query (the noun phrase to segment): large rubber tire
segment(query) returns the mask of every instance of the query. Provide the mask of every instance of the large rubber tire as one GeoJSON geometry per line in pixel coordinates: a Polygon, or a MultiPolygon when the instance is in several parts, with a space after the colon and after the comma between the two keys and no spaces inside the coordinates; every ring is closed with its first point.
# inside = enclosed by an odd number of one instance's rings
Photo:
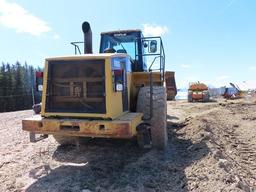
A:
{"type": "Polygon", "coordinates": [[[57,135],[53,135],[54,139],[61,145],[75,145],[76,143],[76,137],[68,136],[57,135]]]}
{"type": "Polygon", "coordinates": [[[167,100],[170,101],[175,100],[175,92],[173,91],[167,91],[167,100]]]}
{"type": "Polygon", "coordinates": [[[210,97],[209,93],[207,93],[203,95],[203,102],[209,102],[210,101],[210,97]]]}
{"type": "Polygon", "coordinates": [[[91,138],[85,137],[81,137],[67,136],[57,135],[53,135],[54,139],[61,145],[76,145],[78,141],[81,144],[87,144],[85,143],[89,141],[88,140],[92,139],[91,138]]]}
{"type": "Polygon", "coordinates": [[[167,100],[170,101],[174,100],[174,97],[171,95],[167,93],[167,100]]]}
{"type": "Polygon", "coordinates": [[[192,93],[188,93],[188,102],[193,102],[192,93]]]}
{"type": "MultiPolygon", "coordinates": [[[[165,87],[157,86],[153,86],[153,114],[152,119],[144,122],[151,124],[150,129],[152,141],[152,146],[159,149],[163,149],[166,148],[168,139],[167,134],[166,122],[167,110],[166,90],[165,87]]],[[[150,114],[150,87],[141,87],[138,94],[137,105],[137,112],[139,112],[143,113],[144,118],[149,118],[150,114]]]]}

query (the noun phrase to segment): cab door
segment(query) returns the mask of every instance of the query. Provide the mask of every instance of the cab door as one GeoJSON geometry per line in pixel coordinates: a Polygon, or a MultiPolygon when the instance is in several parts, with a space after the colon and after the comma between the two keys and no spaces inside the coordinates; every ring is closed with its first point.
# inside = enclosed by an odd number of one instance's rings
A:
{"type": "Polygon", "coordinates": [[[123,86],[122,97],[123,105],[123,109],[124,113],[126,111],[128,111],[128,90],[127,86],[128,88],[127,83],[127,74],[126,67],[124,67],[123,70],[123,75],[124,73],[123,78],[123,86]]]}
{"type": "Polygon", "coordinates": [[[128,111],[129,109],[128,95],[127,76],[127,58],[113,58],[112,63],[113,84],[114,91],[119,92],[121,92],[122,96],[122,102],[123,112],[128,111]]]}

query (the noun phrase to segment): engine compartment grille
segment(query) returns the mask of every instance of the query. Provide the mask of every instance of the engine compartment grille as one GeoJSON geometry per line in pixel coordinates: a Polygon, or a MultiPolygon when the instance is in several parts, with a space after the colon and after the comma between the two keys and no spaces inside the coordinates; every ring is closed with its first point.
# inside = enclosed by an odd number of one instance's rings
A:
{"type": "Polygon", "coordinates": [[[79,113],[99,113],[103,114],[106,113],[105,88],[105,59],[88,59],[86,60],[56,60],[48,62],[48,75],[47,84],[46,103],[45,112],[56,112],[79,113]]]}

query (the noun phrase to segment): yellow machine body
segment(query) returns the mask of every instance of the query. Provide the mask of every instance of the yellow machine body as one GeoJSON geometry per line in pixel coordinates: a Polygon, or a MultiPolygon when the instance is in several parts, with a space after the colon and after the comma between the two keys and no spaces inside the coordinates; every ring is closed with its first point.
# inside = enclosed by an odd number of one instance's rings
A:
{"type": "MultiPolygon", "coordinates": [[[[45,64],[43,81],[42,106],[41,115],[36,115],[31,118],[23,119],[22,124],[23,130],[38,134],[53,134],[67,136],[95,137],[118,138],[131,138],[137,135],[136,127],[144,121],[142,119],[143,113],[136,113],[136,109],[137,95],[140,87],[147,86],[149,85],[149,72],[130,72],[128,71],[125,73],[127,81],[128,107],[125,111],[122,104],[123,102],[122,92],[113,91],[113,71],[111,62],[113,58],[126,58],[128,54],[118,54],[108,53],[106,54],[88,54],[76,56],[71,56],[48,58],[46,59],[45,64]],[[97,60],[98,59],[103,59],[104,61],[105,72],[104,77],[105,89],[106,109],[105,113],[78,113],[74,110],[73,112],[49,112],[46,110],[47,100],[47,91],[49,75],[49,63],[52,61],[63,61],[70,62],[71,66],[73,61],[97,60]]],[[[154,85],[161,85],[162,83],[159,71],[152,74],[152,80],[154,85]]],[[[85,84],[91,79],[83,79],[83,88],[86,89],[85,84]]],[[[86,93],[82,96],[86,99],[86,93]]],[[[72,83],[72,78],[68,81],[72,83]]],[[[75,78],[74,82],[78,80],[75,78]]]]}
{"type": "MultiPolygon", "coordinates": [[[[55,116],[64,117],[73,117],[94,118],[96,117],[106,119],[114,119],[126,112],[123,112],[121,102],[122,104],[122,96],[121,92],[114,92],[112,86],[112,81],[111,62],[111,58],[116,57],[124,57],[127,55],[117,54],[90,54],[86,55],[72,56],[50,58],[46,59],[45,65],[44,76],[44,80],[43,85],[44,83],[42,98],[42,110],[41,115],[44,117],[51,117],[55,116]],[[76,113],[74,110],[74,113],[68,113],[46,112],[45,108],[46,104],[46,95],[48,72],[48,66],[49,61],[56,61],[61,60],[70,61],[79,60],[84,61],[82,60],[87,60],[90,59],[94,59],[92,60],[103,59],[105,60],[105,81],[106,109],[106,113],[102,114],[94,113],[76,113]]],[[[130,82],[132,81],[128,80],[128,85],[126,86],[130,87],[130,82]]],[[[130,78],[131,74],[127,72],[127,76],[130,78]]],[[[128,88],[128,92],[130,89],[128,88]]]]}
{"type": "Polygon", "coordinates": [[[23,130],[38,134],[53,134],[67,136],[93,137],[116,138],[133,138],[136,134],[136,128],[142,121],[141,119],[143,114],[139,113],[127,113],[119,117],[114,120],[93,120],[73,118],[64,118],[60,119],[54,118],[45,118],[38,115],[31,118],[24,119],[22,122],[23,130]]]}
{"type": "MultiPolygon", "coordinates": [[[[49,134],[65,136],[90,137],[125,138],[131,138],[135,136],[139,139],[146,137],[147,145],[151,145],[150,126],[149,120],[153,118],[153,86],[161,87],[165,85],[165,54],[161,37],[144,37],[141,30],[121,30],[101,33],[101,40],[99,54],[93,54],[92,43],[92,31],[88,22],[83,22],[82,27],[84,35],[84,42],[71,42],[75,47],[75,55],[46,58],[43,75],[40,75],[40,82],[42,86],[42,102],[40,110],[34,112],[41,114],[22,120],[22,126],[23,130],[29,131],[34,138],[36,134],[49,134]],[[149,108],[150,116],[143,118],[144,111],[136,107],[138,100],[144,99],[144,96],[149,99],[145,101],[145,107],[139,107],[144,109],[149,108]],[[139,95],[140,90],[146,90],[150,87],[149,95],[139,95]],[[82,54],[78,45],[80,43],[84,43],[84,54],[82,54]],[[149,60],[151,64],[147,66],[149,60]]],[[[163,128],[160,127],[164,137],[155,139],[163,142],[167,141],[165,126],[165,120],[162,120],[163,128]]],[[[160,91],[164,102],[165,94],[160,91]]],[[[165,116],[165,111],[163,107],[163,116],[165,116]]],[[[38,86],[38,77],[35,82],[38,86]]]]}

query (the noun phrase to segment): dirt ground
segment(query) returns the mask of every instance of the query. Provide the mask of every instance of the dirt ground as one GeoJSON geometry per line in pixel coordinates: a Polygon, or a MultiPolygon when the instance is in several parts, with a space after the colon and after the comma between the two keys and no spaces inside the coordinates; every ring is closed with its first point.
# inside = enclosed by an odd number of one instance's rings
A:
{"type": "Polygon", "coordinates": [[[148,150],[140,150],[133,141],[107,140],[90,140],[78,150],[72,146],[59,146],[52,137],[48,138],[37,143],[29,143],[28,133],[21,130],[21,119],[32,115],[32,110],[6,113],[0,113],[0,191],[26,191],[30,192],[45,191],[59,191],[63,192],[74,191],[88,192],[93,191],[143,191],[147,192],[162,191],[200,191],[205,192],[236,191],[256,191],[256,104],[250,101],[243,100],[231,101],[218,100],[218,102],[202,103],[188,103],[184,101],[176,101],[168,102],[168,147],[166,151],[148,150]]]}

